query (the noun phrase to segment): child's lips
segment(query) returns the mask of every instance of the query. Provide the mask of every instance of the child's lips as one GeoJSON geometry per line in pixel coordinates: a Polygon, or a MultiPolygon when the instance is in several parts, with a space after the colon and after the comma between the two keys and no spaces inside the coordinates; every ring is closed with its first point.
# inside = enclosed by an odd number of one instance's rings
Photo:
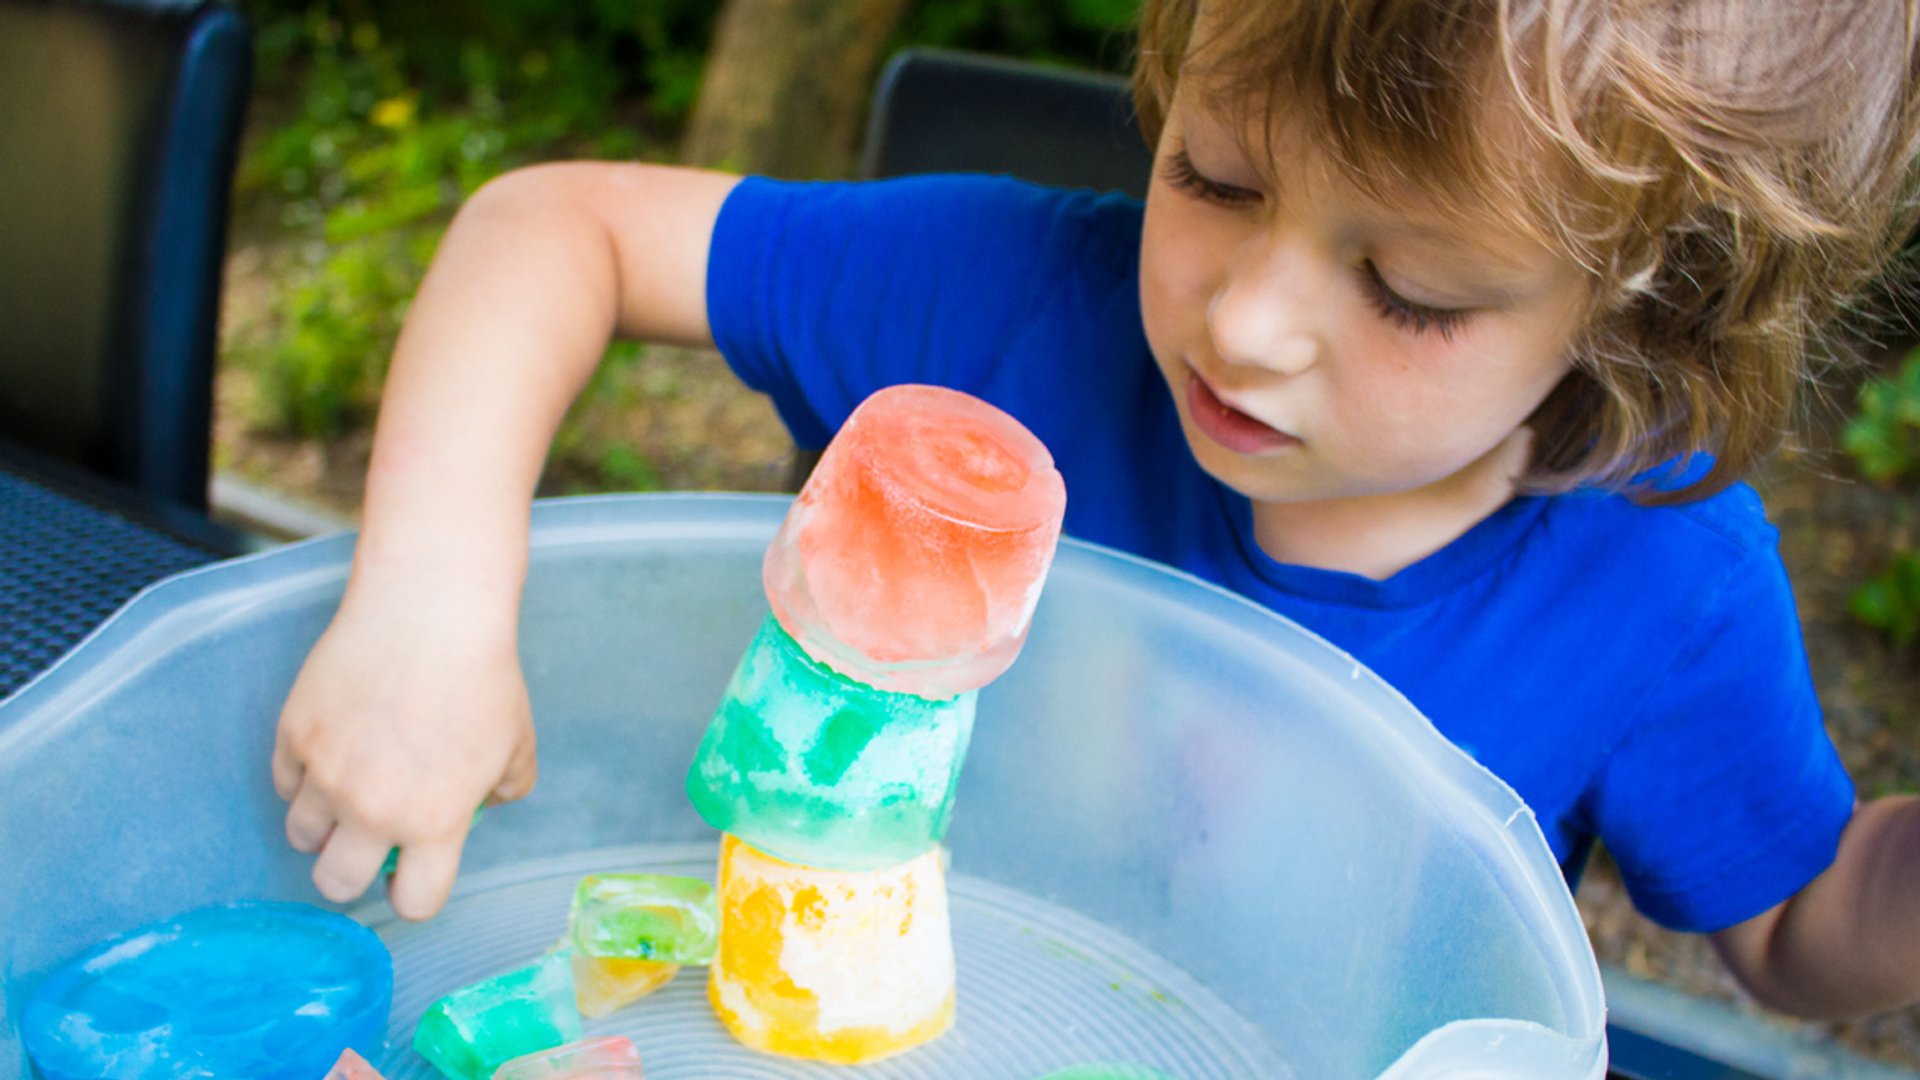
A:
{"type": "Polygon", "coordinates": [[[1186,391],[1188,409],[1195,425],[1208,439],[1233,452],[1245,454],[1254,454],[1300,445],[1301,439],[1277,429],[1225,403],[1214,392],[1197,374],[1190,371],[1186,391]]]}

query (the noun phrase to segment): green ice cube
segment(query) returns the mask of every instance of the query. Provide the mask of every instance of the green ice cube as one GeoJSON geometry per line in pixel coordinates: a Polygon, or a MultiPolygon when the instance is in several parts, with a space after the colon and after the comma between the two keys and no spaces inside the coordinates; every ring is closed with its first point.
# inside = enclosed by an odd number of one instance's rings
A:
{"type": "Polygon", "coordinates": [[[843,675],[813,659],[770,615],[741,660],[689,769],[687,789],[693,805],[709,824],[783,860],[823,868],[864,871],[895,865],[929,851],[944,836],[973,723],[976,691],[938,700],[880,690],[843,675]]]}
{"type": "Polygon", "coordinates": [[[679,964],[709,965],[714,958],[719,930],[718,906],[712,886],[700,879],[667,875],[606,873],[586,876],[576,888],[570,914],[571,941],[582,955],[599,958],[641,959],[679,964]]]}
{"type": "Polygon", "coordinates": [[[457,990],[429,1006],[416,1028],[412,1048],[451,1080],[489,1080],[501,1064],[518,1057],[581,1039],[583,1025],[574,1005],[571,957],[564,952],[555,952],[526,967],[457,990]]]}

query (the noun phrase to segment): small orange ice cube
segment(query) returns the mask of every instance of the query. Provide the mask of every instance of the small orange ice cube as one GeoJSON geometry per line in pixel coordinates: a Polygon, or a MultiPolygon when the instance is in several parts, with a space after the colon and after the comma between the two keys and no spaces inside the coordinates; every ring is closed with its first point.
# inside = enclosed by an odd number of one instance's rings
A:
{"type": "Polygon", "coordinates": [[[383,1076],[360,1055],[351,1048],[346,1048],[341,1054],[326,1076],[323,1080],[384,1080],[383,1076]]]}

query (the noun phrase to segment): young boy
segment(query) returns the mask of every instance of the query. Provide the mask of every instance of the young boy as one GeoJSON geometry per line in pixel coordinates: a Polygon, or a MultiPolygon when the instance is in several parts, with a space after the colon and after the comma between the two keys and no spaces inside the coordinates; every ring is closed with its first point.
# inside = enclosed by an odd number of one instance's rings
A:
{"type": "Polygon", "coordinates": [[[1641,909],[1668,926],[1710,933],[1732,970],[1763,1002],[1808,1015],[1837,1017],[1920,998],[1920,799],[1881,799],[1859,807],[1821,723],[1775,538],[1752,491],[1736,482],[1782,435],[1813,336],[1884,263],[1911,225],[1906,176],[1916,139],[1914,6],[1883,0],[1836,6],[1765,0],[1625,5],[1427,0],[1155,0],[1144,10],[1137,95],[1158,155],[1147,204],[978,178],[799,186],[660,167],[576,164],[529,169],[496,180],[462,209],[419,295],[395,353],[368,483],[365,520],[345,601],[291,691],[273,760],[294,846],[318,854],[315,884],[335,901],[361,894],[392,844],[403,850],[389,896],[400,914],[425,919],[445,901],[474,804],[524,795],[534,779],[534,736],[514,638],[531,496],[549,439],[610,336],[717,346],[747,383],[770,394],[799,442],[818,447],[866,394],[895,381],[941,382],[995,401],[1046,440],[1069,484],[1068,532],[1190,569],[1290,616],[1366,661],[1526,799],[1563,860],[1604,838],[1641,909]]]}

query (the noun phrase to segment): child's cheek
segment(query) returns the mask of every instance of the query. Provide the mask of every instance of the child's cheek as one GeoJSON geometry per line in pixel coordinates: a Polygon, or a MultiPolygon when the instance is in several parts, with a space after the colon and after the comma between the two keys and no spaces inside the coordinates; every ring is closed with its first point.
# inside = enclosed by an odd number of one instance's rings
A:
{"type": "MultiPolygon", "coordinates": [[[[1164,361],[1195,347],[1197,335],[1204,334],[1207,308],[1217,276],[1219,255],[1227,240],[1190,213],[1182,213],[1177,205],[1162,209],[1151,201],[1143,229],[1140,272],[1142,312],[1150,344],[1164,361]]],[[[1162,204],[1173,202],[1170,197],[1157,201],[1162,204]]]]}

